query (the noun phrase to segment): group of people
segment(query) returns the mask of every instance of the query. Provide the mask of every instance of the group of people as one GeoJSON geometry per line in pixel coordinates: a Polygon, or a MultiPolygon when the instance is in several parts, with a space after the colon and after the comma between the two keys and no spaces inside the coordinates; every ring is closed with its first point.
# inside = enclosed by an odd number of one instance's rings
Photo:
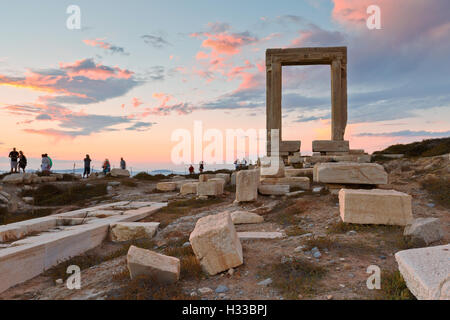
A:
{"type": "Polygon", "coordinates": [[[20,168],[25,174],[25,169],[27,165],[27,159],[23,152],[24,151],[21,151],[17,152],[16,148],[12,148],[14,149],[9,153],[10,162],[11,166],[11,173],[16,173],[20,172],[20,168]]]}
{"type": "MultiPolygon", "coordinates": [[[[25,155],[22,151],[17,152],[16,148],[14,147],[12,151],[9,154],[10,161],[11,167],[11,173],[19,173],[21,172],[25,173],[27,165],[27,159],[25,155]]],[[[53,164],[52,159],[47,155],[49,154],[42,154],[42,158],[41,167],[42,172],[50,172],[51,169],[53,164]]]]}
{"type": "MultiPolygon", "coordinates": [[[[10,161],[11,167],[11,173],[21,173],[21,169],[24,174],[27,166],[27,159],[23,152],[24,151],[17,151],[15,147],[9,154],[10,161]]],[[[45,154],[42,154],[41,167],[41,171],[44,173],[49,173],[53,165],[52,159],[51,159],[46,152],[45,154]]],[[[84,167],[83,178],[89,176],[91,172],[91,158],[87,153],[86,156],[83,160],[84,162],[84,167]]],[[[111,165],[108,159],[105,159],[102,166],[102,171],[105,175],[111,171],[111,165]]],[[[120,164],[120,168],[126,171],[126,164],[125,160],[121,157],[120,164]]]]}
{"type": "MultiPolygon", "coordinates": [[[[83,161],[84,161],[84,167],[83,178],[89,176],[91,172],[91,161],[92,161],[89,155],[87,153],[86,156],[83,161]]],[[[111,165],[109,159],[105,159],[102,165],[102,170],[103,174],[108,174],[111,170],[111,165]]],[[[126,170],[126,163],[122,156],[120,162],[120,169],[125,170],[126,170]]]]}
{"type": "MultiPolygon", "coordinates": [[[[247,161],[244,157],[244,160],[243,158],[241,162],[239,159],[236,159],[234,163],[235,167],[235,169],[236,171],[241,170],[247,168],[247,161]]],[[[252,165],[251,160],[250,161],[250,165],[252,165]]]]}
{"type": "MultiPolygon", "coordinates": [[[[204,169],[204,163],[202,160],[199,164],[199,170],[200,174],[203,173],[204,169]]],[[[189,168],[189,174],[192,175],[196,172],[193,171],[195,171],[194,166],[191,164],[189,168]]]]}

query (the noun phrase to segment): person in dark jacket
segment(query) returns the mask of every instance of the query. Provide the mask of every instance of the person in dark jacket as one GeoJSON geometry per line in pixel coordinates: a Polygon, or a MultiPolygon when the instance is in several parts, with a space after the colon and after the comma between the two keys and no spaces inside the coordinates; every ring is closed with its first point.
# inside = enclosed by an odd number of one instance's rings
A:
{"type": "Polygon", "coordinates": [[[89,155],[87,153],[86,156],[83,161],[84,161],[84,166],[83,179],[86,175],[86,178],[89,177],[91,169],[91,159],[89,155]]]}
{"type": "Polygon", "coordinates": [[[27,165],[27,159],[23,152],[21,151],[19,151],[19,173],[21,168],[24,174],[25,173],[25,169],[27,165]]]}

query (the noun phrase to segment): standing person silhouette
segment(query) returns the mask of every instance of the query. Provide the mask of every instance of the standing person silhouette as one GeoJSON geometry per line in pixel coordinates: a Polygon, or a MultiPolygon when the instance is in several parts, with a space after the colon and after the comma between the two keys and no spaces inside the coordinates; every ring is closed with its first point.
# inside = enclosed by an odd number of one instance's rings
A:
{"type": "Polygon", "coordinates": [[[27,165],[27,159],[23,152],[24,151],[19,151],[19,173],[21,168],[24,174],[25,173],[25,169],[27,165]]]}
{"type": "Polygon", "coordinates": [[[46,174],[46,175],[50,173],[51,164],[49,159],[46,154],[42,154],[42,156],[41,169],[42,173],[46,174]]]}
{"type": "Polygon", "coordinates": [[[204,163],[202,160],[199,165],[199,172],[202,173],[203,173],[204,167],[204,163]]]}
{"type": "Polygon", "coordinates": [[[15,146],[12,151],[9,154],[10,161],[11,167],[11,173],[15,172],[15,173],[19,172],[17,170],[19,154],[16,150],[15,146]]]}
{"type": "Polygon", "coordinates": [[[83,161],[84,161],[84,167],[83,178],[84,178],[86,174],[86,178],[89,177],[91,169],[91,161],[92,161],[89,155],[87,153],[86,156],[83,161]]]}
{"type": "Polygon", "coordinates": [[[122,170],[126,170],[126,163],[125,161],[121,156],[120,167],[122,170]]]}

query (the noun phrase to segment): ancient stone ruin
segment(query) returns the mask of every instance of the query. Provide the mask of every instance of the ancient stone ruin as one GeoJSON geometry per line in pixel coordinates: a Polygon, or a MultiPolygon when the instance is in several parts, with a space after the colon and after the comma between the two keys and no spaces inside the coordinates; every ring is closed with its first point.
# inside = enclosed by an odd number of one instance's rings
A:
{"type": "Polygon", "coordinates": [[[330,65],[331,69],[331,140],[313,142],[313,151],[321,152],[334,151],[349,151],[348,145],[348,141],[344,141],[344,137],[347,120],[347,47],[316,47],[314,48],[302,48],[270,49],[266,50],[266,116],[267,138],[267,147],[268,155],[270,155],[271,145],[271,133],[273,129],[279,130],[280,146],[280,151],[282,156],[291,151],[296,152],[297,144],[300,149],[300,142],[288,141],[282,141],[282,66],[307,65],[330,65]]]}

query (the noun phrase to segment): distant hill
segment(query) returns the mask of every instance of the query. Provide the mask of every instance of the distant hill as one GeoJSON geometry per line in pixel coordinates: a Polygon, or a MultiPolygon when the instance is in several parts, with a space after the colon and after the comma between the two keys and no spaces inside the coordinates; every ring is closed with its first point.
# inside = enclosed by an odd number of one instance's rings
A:
{"type": "Polygon", "coordinates": [[[404,154],[405,157],[428,157],[441,155],[445,154],[450,153],[450,137],[446,137],[448,138],[430,139],[424,140],[420,142],[415,142],[407,144],[398,144],[390,146],[383,150],[374,152],[375,155],[380,154],[404,154]]]}

